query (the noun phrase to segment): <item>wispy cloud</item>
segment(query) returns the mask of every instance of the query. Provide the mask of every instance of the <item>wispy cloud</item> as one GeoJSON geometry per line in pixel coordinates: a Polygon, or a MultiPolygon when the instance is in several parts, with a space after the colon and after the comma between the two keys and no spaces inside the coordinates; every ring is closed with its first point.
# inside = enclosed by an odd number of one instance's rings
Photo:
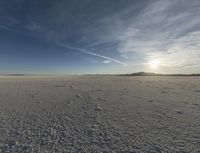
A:
{"type": "Polygon", "coordinates": [[[3,29],[9,31],[15,31],[13,29],[8,26],[7,26],[3,24],[4,25],[0,25],[0,29],[3,29]]]}
{"type": "Polygon", "coordinates": [[[198,64],[196,64],[200,61],[200,57],[198,56],[200,48],[199,44],[200,40],[200,17],[199,19],[200,11],[200,4],[198,0],[188,1],[184,1],[178,0],[174,1],[170,0],[164,1],[155,1],[154,3],[150,3],[147,7],[140,11],[140,13],[135,17],[131,18],[131,14],[129,14],[130,18],[129,21],[123,21],[124,14],[118,14],[118,21],[120,18],[121,22],[127,23],[126,25],[122,25],[118,33],[113,35],[119,39],[118,50],[122,57],[131,53],[136,56],[140,56],[144,57],[142,63],[148,62],[156,58],[159,58],[163,60],[163,64],[167,67],[176,67],[181,66],[183,67],[189,64],[194,64],[196,69],[198,64]]]}
{"type": "MultiPolygon", "coordinates": [[[[40,38],[41,37],[41,33],[47,40],[49,40],[53,42],[59,46],[61,46],[67,49],[75,50],[83,53],[87,55],[98,57],[104,60],[102,62],[106,64],[115,63],[119,64],[123,66],[128,66],[128,64],[117,59],[103,55],[89,51],[85,49],[77,47],[73,47],[69,45],[66,43],[61,43],[62,39],[60,41],[59,36],[61,34],[54,32],[56,31],[49,31],[43,26],[38,23],[32,22],[25,26],[25,28],[29,31],[33,33],[33,34],[37,36],[39,34],[40,38]]],[[[100,44],[103,42],[96,42],[94,44],[100,44]]],[[[87,46],[91,48],[93,44],[89,45],[87,46]]]]}
{"type": "Polygon", "coordinates": [[[108,60],[104,60],[103,63],[105,64],[109,64],[113,62],[109,60],[108,60]]]}
{"type": "Polygon", "coordinates": [[[15,27],[17,23],[18,25],[19,21],[11,17],[7,16],[4,15],[4,16],[0,14],[0,28],[8,31],[15,32],[15,30],[16,32],[15,27]]]}
{"type": "Polygon", "coordinates": [[[168,48],[167,48],[166,52],[164,52],[150,53],[148,58],[153,59],[160,59],[166,67],[175,67],[179,68],[180,67],[184,68],[188,67],[189,64],[190,66],[194,65],[196,69],[199,66],[200,69],[200,63],[199,65],[200,58],[199,54],[200,46],[199,44],[200,40],[200,31],[198,31],[196,32],[190,33],[187,35],[178,39],[174,40],[174,43],[168,48]]]}
{"type": "Polygon", "coordinates": [[[106,60],[109,61],[119,64],[125,66],[129,66],[124,62],[122,62],[114,58],[109,57],[102,55],[92,52],[86,50],[81,48],[76,47],[72,47],[65,44],[62,44],[62,46],[68,49],[75,50],[77,50],[88,55],[89,55],[101,58],[106,60]]]}

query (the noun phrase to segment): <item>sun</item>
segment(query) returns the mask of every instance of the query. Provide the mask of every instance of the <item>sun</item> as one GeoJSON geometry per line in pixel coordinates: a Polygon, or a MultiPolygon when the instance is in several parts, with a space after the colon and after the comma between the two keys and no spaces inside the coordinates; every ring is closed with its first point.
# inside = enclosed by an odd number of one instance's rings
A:
{"type": "Polygon", "coordinates": [[[148,63],[148,65],[149,65],[151,69],[158,69],[160,65],[160,61],[158,60],[154,60],[148,63]]]}

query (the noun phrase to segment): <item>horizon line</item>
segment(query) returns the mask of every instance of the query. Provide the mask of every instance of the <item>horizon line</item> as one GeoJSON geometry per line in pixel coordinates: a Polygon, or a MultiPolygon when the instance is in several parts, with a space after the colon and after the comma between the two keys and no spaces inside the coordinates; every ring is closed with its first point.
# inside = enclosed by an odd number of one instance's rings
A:
{"type": "Polygon", "coordinates": [[[189,74],[185,73],[158,73],[150,72],[146,72],[140,71],[142,72],[125,73],[94,73],[78,74],[37,74],[31,73],[33,74],[29,73],[0,73],[0,76],[107,76],[105,75],[114,76],[200,76],[200,73],[187,73],[189,74]]]}

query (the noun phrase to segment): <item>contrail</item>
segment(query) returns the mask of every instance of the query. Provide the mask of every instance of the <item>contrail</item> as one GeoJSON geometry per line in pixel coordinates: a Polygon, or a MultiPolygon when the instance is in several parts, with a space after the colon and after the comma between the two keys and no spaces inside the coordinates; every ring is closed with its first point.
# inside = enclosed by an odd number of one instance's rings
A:
{"type": "Polygon", "coordinates": [[[68,46],[64,44],[61,44],[63,47],[74,50],[77,50],[86,54],[93,56],[99,57],[104,59],[109,60],[116,63],[124,66],[128,66],[129,65],[125,63],[113,58],[98,54],[91,52],[81,48],[68,46]]]}

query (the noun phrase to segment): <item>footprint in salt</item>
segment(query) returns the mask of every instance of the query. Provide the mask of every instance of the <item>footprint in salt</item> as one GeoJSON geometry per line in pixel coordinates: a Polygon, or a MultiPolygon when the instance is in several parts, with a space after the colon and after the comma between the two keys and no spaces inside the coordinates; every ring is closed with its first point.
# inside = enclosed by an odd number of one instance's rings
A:
{"type": "Polygon", "coordinates": [[[73,85],[69,85],[69,87],[73,90],[75,90],[77,88],[73,85]]]}
{"type": "Polygon", "coordinates": [[[58,88],[65,87],[65,84],[56,84],[52,86],[58,88]]]}
{"type": "Polygon", "coordinates": [[[175,112],[179,114],[183,114],[183,111],[181,110],[177,110],[179,109],[175,110],[175,112]]]}
{"type": "Polygon", "coordinates": [[[96,105],[95,110],[98,111],[102,111],[104,109],[99,105],[100,104],[96,105]]]}
{"type": "Polygon", "coordinates": [[[78,98],[82,98],[83,97],[79,94],[74,95],[78,98]]]}

